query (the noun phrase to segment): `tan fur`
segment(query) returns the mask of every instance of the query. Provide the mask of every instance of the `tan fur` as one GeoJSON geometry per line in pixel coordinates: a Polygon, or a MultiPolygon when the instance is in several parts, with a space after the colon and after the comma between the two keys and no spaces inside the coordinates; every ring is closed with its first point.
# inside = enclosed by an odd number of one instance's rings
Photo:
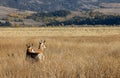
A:
{"type": "Polygon", "coordinates": [[[44,60],[44,49],[46,48],[45,41],[43,42],[39,42],[39,44],[38,49],[33,49],[32,45],[33,47],[33,45],[28,44],[30,45],[27,45],[27,51],[26,56],[33,57],[31,58],[36,58],[40,60],[44,60]]]}
{"type": "Polygon", "coordinates": [[[34,44],[30,45],[30,43],[26,45],[27,47],[27,52],[29,52],[33,53],[33,45],[34,44]]]}
{"type": "Polygon", "coordinates": [[[46,48],[45,41],[40,43],[39,41],[39,45],[38,49],[34,50],[36,52],[34,53],[38,53],[38,59],[43,60],[44,60],[44,56],[45,58],[44,53],[44,49],[46,48]]]}
{"type": "Polygon", "coordinates": [[[44,53],[45,47],[46,49],[45,41],[43,42],[39,42],[38,50],[37,48],[35,51],[37,53],[44,53]]]}

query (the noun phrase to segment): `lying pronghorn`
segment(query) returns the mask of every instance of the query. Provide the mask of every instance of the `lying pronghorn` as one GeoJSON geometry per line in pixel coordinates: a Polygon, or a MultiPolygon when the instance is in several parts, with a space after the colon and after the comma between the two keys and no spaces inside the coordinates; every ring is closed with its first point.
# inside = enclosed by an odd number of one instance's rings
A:
{"type": "Polygon", "coordinates": [[[33,45],[28,44],[27,47],[26,57],[27,57],[39,60],[44,60],[44,50],[46,47],[45,42],[47,41],[42,41],[44,42],[39,42],[39,44],[38,49],[33,49],[33,45]]]}

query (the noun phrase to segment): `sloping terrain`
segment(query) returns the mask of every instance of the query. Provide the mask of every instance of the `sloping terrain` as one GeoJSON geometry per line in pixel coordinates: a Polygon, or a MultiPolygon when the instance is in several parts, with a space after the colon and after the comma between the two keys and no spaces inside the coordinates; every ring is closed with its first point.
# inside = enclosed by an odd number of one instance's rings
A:
{"type": "Polygon", "coordinates": [[[102,8],[96,9],[93,11],[98,11],[103,13],[106,14],[120,14],[120,3],[101,3],[100,6],[102,8]]]}
{"type": "Polygon", "coordinates": [[[0,16],[5,16],[9,14],[17,11],[17,9],[6,7],[0,6],[0,16]]]}
{"type": "MultiPolygon", "coordinates": [[[[102,6],[102,8],[110,3],[120,3],[120,0],[0,0],[0,5],[11,7],[21,9],[27,10],[42,11],[50,11],[63,9],[67,10],[65,9],[70,10],[89,10],[94,9],[101,8],[101,4],[102,6]],[[102,4],[104,3],[108,3],[107,4],[103,6],[102,4]]],[[[114,7],[117,6],[119,5],[114,5],[114,7]]],[[[111,6],[110,7],[111,9],[111,6]]]]}
{"type": "Polygon", "coordinates": [[[18,13],[22,14],[27,13],[35,13],[33,11],[29,11],[25,10],[24,11],[16,9],[17,8],[12,8],[8,7],[0,6],[0,17],[6,16],[6,15],[14,13],[18,13]]]}

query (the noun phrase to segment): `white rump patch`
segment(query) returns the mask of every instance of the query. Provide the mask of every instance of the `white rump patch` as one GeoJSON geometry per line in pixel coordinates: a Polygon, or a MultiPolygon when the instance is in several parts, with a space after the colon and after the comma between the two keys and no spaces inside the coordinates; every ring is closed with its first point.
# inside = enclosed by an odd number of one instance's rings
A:
{"type": "Polygon", "coordinates": [[[41,53],[37,55],[37,58],[41,60],[44,60],[44,55],[41,53]]]}
{"type": "Polygon", "coordinates": [[[30,52],[34,53],[36,52],[32,49],[32,51],[30,52]]]}

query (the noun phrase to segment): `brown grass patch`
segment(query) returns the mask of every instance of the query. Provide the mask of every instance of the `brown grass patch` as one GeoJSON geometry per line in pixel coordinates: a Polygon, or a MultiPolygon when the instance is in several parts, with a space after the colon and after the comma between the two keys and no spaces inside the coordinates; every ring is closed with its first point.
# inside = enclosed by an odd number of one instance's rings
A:
{"type": "MultiPolygon", "coordinates": [[[[62,36],[57,36],[55,32],[54,35],[50,36],[38,36],[34,35],[23,36],[25,34],[21,31],[23,35],[14,37],[10,37],[8,34],[8,37],[4,35],[0,37],[0,78],[119,78],[120,76],[120,36],[113,32],[118,32],[118,30],[108,30],[114,33],[110,35],[103,34],[105,35],[103,36],[99,35],[77,36],[70,36],[72,35],[62,36]],[[46,58],[44,62],[40,63],[41,62],[37,62],[31,63],[25,60],[26,43],[30,42],[34,44],[34,48],[38,48],[38,41],[41,39],[45,39],[47,42],[47,48],[45,54],[46,58]]],[[[29,33],[34,33],[34,29],[29,33]]],[[[67,29],[66,28],[66,32],[62,33],[66,35],[67,29]]],[[[59,33],[63,30],[57,30],[59,33]]],[[[56,31],[53,28],[52,32],[56,31]]],[[[79,31],[80,35],[81,34],[83,32],[79,31]]],[[[87,28],[85,29],[89,30],[91,29],[87,28]]],[[[91,30],[92,34],[95,30],[92,32],[91,30]]],[[[9,33],[12,33],[12,29],[11,32],[9,33]]],[[[30,31],[31,30],[27,29],[28,30],[30,31]]],[[[70,31],[69,29],[68,32],[70,31]]]]}

